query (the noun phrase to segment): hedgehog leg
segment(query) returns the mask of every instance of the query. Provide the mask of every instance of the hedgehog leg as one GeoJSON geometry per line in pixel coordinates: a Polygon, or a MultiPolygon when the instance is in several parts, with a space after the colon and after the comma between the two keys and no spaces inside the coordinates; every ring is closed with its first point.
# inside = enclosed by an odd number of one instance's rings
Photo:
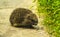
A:
{"type": "Polygon", "coordinates": [[[15,27],[18,25],[15,23],[12,25],[15,27]]]}
{"type": "Polygon", "coordinates": [[[40,29],[38,25],[32,25],[35,29],[39,30],[40,29]]]}

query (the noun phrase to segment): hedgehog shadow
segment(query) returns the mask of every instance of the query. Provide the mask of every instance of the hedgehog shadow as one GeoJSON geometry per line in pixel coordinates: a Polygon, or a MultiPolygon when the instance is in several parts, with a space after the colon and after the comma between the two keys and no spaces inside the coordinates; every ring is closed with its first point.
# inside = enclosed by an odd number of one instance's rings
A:
{"type": "Polygon", "coordinates": [[[36,29],[32,26],[17,26],[14,28],[18,28],[29,29],[36,29]]]}

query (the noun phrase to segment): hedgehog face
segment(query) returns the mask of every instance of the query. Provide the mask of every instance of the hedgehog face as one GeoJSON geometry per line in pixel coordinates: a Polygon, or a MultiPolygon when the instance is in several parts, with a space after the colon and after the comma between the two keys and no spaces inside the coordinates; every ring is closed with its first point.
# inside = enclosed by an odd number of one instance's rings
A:
{"type": "Polygon", "coordinates": [[[38,20],[35,14],[30,14],[32,15],[28,16],[28,20],[30,20],[33,25],[37,25],[38,21],[38,20]]]}

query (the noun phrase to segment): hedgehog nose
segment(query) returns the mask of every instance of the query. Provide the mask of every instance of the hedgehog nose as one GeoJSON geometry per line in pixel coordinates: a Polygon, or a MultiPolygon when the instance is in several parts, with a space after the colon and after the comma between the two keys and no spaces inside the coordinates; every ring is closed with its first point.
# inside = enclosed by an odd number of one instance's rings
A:
{"type": "Polygon", "coordinates": [[[35,25],[37,25],[37,23],[32,24],[35,25]]]}

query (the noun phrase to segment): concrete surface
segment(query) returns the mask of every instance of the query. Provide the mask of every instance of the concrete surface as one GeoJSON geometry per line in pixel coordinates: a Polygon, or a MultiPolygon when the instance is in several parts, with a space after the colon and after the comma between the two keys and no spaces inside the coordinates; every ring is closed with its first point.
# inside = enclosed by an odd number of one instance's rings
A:
{"type": "MultiPolygon", "coordinates": [[[[40,25],[40,24],[42,19],[40,17],[39,20],[40,22],[38,23],[40,26],[40,30],[33,29],[21,28],[12,27],[9,21],[9,17],[10,17],[12,11],[16,8],[22,7],[25,8],[29,8],[32,4],[32,0],[0,0],[1,1],[0,6],[0,37],[49,37],[48,33],[47,33],[42,25],[40,25]]],[[[34,12],[35,12],[32,8],[31,10],[34,12]]]]}

